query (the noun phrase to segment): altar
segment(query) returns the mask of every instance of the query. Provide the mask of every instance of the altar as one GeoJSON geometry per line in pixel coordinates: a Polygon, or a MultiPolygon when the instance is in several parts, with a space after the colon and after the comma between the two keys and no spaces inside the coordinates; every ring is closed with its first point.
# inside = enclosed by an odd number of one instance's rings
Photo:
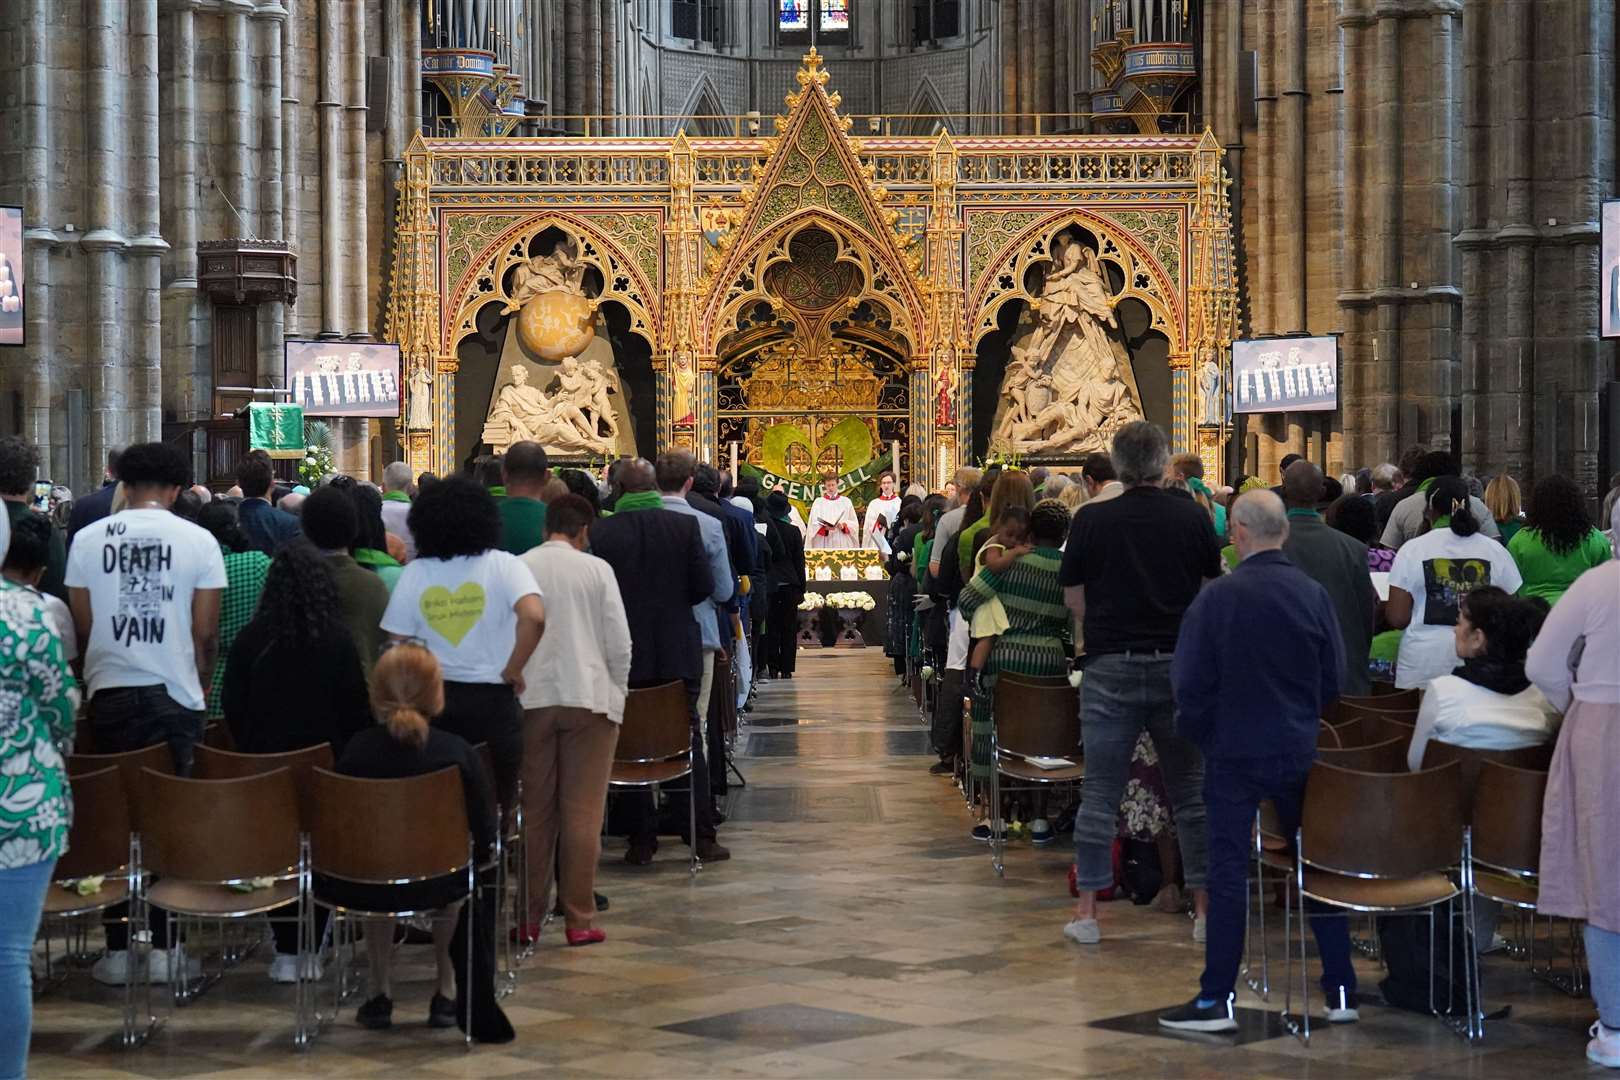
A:
{"type": "MultiPolygon", "coordinates": [[[[405,155],[387,334],[401,344],[405,367],[404,441],[413,470],[444,474],[523,438],[542,444],[556,461],[585,466],[674,446],[788,492],[801,512],[828,476],[861,508],[883,470],[938,491],[959,465],[989,461],[1075,464],[1129,420],[1144,416],[1166,428],[1176,451],[1197,451],[1216,482],[1231,429],[1224,404],[1238,310],[1224,152],[1210,134],[1005,134],[994,120],[950,118],[929,136],[854,131],[818,53],[810,50],[781,116],[718,138],[677,131],[633,137],[496,138],[473,128],[449,138],[414,138],[405,155]]],[[[478,65],[463,65],[454,78],[478,80],[478,65]]]]}

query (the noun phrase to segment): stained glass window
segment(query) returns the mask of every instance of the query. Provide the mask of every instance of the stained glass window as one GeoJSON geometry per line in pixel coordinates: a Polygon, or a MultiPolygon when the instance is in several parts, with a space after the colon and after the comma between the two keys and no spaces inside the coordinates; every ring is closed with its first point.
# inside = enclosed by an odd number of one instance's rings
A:
{"type": "Polygon", "coordinates": [[[850,24],[849,0],[820,0],[820,16],[819,29],[823,32],[849,31],[850,24]]]}
{"type": "Polygon", "coordinates": [[[810,10],[813,0],[779,0],[779,30],[787,32],[808,31],[810,23],[810,10]]]}

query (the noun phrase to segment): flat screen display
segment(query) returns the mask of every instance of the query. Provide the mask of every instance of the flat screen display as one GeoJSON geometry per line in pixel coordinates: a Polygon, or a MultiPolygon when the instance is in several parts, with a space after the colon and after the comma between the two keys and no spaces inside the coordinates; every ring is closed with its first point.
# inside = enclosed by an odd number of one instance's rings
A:
{"type": "Polygon", "coordinates": [[[23,226],[23,212],[20,206],[0,206],[0,346],[21,346],[25,344],[23,226]]]}
{"type": "Polygon", "coordinates": [[[1601,280],[1600,284],[1601,304],[1600,332],[1602,337],[1620,337],[1620,199],[1603,203],[1601,238],[1601,280]]]}
{"type": "Polygon", "coordinates": [[[1237,340],[1232,343],[1232,408],[1234,413],[1329,411],[1337,410],[1338,339],[1332,336],[1237,340]]]}
{"type": "Polygon", "coordinates": [[[285,387],[292,392],[286,402],[303,407],[305,417],[397,418],[400,406],[400,354],[399,345],[334,341],[287,341],[285,347],[285,387]]]}

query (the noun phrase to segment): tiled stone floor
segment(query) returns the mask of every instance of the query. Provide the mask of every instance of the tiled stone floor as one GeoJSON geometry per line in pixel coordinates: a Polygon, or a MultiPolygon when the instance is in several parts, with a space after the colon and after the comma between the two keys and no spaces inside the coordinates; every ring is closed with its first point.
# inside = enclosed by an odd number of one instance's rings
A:
{"type": "MultiPolygon", "coordinates": [[[[291,990],[265,981],[262,958],[245,962],[197,1003],[173,1014],[147,1047],[127,1053],[116,1046],[117,997],[79,973],[38,1000],[32,1077],[491,1077],[553,1076],[718,1077],[1186,1076],[1370,1078],[1388,1076],[1507,1078],[1580,1075],[1591,1002],[1570,1000],[1529,979],[1521,962],[1492,957],[1485,970],[1491,1001],[1513,1005],[1512,1019],[1490,1025],[1484,1043],[1469,1047],[1431,1019],[1369,1006],[1359,1026],[1319,1031],[1306,1049],[1256,1012],[1239,1038],[1160,1036],[1152,1014],[1191,995],[1202,962],[1186,919],[1116,904],[1104,908],[1105,944],[1085,950],[1065,943],[1067,851],[1013,846],[1004,881],[993,876],[985,848],[971,841],[961,799],[948,781],[925,774],[929,760],[911,706],[871,651],[804,655],[797,679],[766,686],[740,764],[750,786],[735,795],[722,837],[735,856],[689,880],[681,846],[667,846],[649,869],[625,867],[620,842],[609,843],[598,884],[614,905],[601,921],[610,938],[604,946],[568,951],[550,931],[506,1004],[518,1041],[465,1053],[457,1035],[406,1022],[427,1012],[426,949],[404,949],[405,980],[396,987],[396,1029],[372,1034],[353,1025],[351,1004],[307,1053],[291,1047],[291,990]]],[[[1239,1004],[1259,1011],[1268,1005],[1245,993],[1239,1004]]],[[[1376,966],[1363,964],[1364,984],[1376,984],[1376,966]]]]}

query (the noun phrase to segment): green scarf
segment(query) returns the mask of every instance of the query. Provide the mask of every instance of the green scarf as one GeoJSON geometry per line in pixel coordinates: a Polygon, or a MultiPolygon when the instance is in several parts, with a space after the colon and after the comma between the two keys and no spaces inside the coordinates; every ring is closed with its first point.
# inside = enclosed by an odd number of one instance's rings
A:
{"type": "Polygon", "coordinates": [[[1323,519],[1323,515],[1317,511],[1307,508],[1296,507],[1287,510],[1286,515],[1289,518],[1315,519],[1319,521],[1323,519]]]}
{"type": "Polygon", "coordinates": [[[633,492],[621,494],[614,507],[614,514],[652,509],[662,508],[662,494],[653,490],[646,492],[633,492]]]}
{"type": "Polygon", "coordinates": [[[1447,515],[1442,515],[1434,519],[1431,523],[1431,531],[1449,528],[1451,521],[1451,517],[1448,513],[1447,515]]]}
{"type": "Polygon", "coordinates": [[[1418,492],[1426,494],[1434,483],[1436,478],[1431,477],[1421,482],[1418,486],[1418,492]]]}
{"type": "Polygon", "coordinates": [[[493,497],[498,499],[505,498],[507,494],[505,486],[501,485],[488,487],[488,493],[493,497]]]}
{"type": "Polygon", "coordinates": [[[385,552],[376,549],[366,548],[356,548],[353,553],[353,557],[358,564],[374,568],[385,567],[398,567],[402,565],[385,552]]]}
{"type": "Polygon", "coordinates": [[[411,501],[409,496],[403,491],[391,491],[383,493],[382,501],[401,502],[408,503],[411,501]]]}

